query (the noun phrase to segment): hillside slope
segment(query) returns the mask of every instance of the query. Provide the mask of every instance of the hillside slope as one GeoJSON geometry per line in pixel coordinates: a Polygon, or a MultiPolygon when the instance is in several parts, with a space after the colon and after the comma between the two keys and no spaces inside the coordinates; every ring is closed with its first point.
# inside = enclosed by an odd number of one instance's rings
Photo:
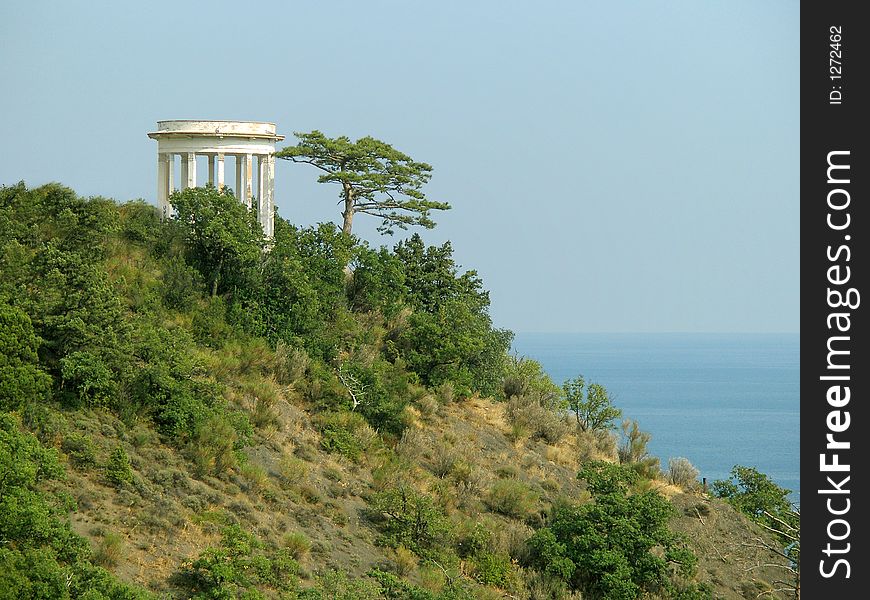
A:
{"type": "Polygon", "coordinates": [[[1,518],[0,597],[395,598],[737,598],[780,597],[783,559],[763,547],[777,543],[728,505],[699,491],[696,481],[672,486],[641,447],[620,460],[610,422],[587,432],[566,415],[565,391],[552,383],[535,361],[508,356],[510,333],[493,328],[482,283],[473,271],[461,272],[448,245],[427,248],[416,235],[392,249],[371,249],[328,226],[297,228],[277,218],[275,239],[267,252],[259,227],[231,196],[207,188],[184,192],[191,217],[160,223],[153,208],[139,201],[120,206],[102,198],[84,199],[57,184],[29,190],[22,184],[0,190],[0,316],[2,349],[0,499],[9,518],[1,518]]]}

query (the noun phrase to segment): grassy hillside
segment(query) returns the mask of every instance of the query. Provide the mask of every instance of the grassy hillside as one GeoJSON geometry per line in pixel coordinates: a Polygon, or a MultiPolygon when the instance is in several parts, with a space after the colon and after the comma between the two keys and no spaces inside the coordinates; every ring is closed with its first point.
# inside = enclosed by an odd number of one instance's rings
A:
{"type": "Polygon", "coordinates": [[[534,361],[508,356],[511,333],[492,327],[488,296],[478,276],[455,265],[450,245],[426,247],[417,235],[391,249],[373,249],[327,225],[299,229],[277,217],[275,240],[267,246],[258,225],[231,196],[211,189],[188,190],[174,197],[178,218],[162,223],[151,205],[81,197],[57,184],[30,190],[22,184],[0,189],[0,481],[0,598],[554,598],[780,598],[785,560],[766,548],[779,543],[735,509],[701,491],[689,464],[665,474],[645,450],[646,437],[629,423],[621,442],[613,429],[616,410],[601,422],[568,416],[569,408],[610,406],[604,387],[556,387],[534,361]]]}

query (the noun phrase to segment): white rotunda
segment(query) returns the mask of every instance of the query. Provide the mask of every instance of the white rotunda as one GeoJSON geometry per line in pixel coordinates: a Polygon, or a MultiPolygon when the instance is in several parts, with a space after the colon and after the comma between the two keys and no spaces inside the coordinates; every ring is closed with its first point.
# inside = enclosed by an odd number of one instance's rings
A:
{"type": "Polygon", "coordinates": [[[158,141],[157,199],[161,215],[165,218],[171,210],[169,196],[176,188],[173,184],[175,173],[175,157],[180,155],[180,168],[179,189],[197,187],[197,156],[207,156],[208,182],[220,189],[225,186],[225,157],[232,157],[235,168],[235,196],[250,208],[255,208],[266,237],[272,238],[274,230],[274,188],[275,144],[285,138],[277,134],[275,123],[244,121],[168,120],[157,122],[157,130],[147,136],[158,141]],[[256,198],[256,207],[252,206],[256,198]]]}

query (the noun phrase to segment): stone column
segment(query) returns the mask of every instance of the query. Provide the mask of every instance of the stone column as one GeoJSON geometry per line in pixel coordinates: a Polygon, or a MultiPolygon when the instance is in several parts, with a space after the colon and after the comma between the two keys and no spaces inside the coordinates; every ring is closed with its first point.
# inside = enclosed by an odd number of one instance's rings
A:
{"type": "Polygon", "coordinates": [[[158,154],[157,185],[157,201],[161,219],[166,219],[169,215],[170,209],[169,196],[171,193],[171,170],[173,165],[170,161],[172,154],[158,154]]]}
{"type": "Polygon", "coordinates": [[[245,165],[245,180],[244,184],[245,188],[244,195],[244,201],[249,211],[252,207],[252,198],[253,188],[252,184],[253,170],[253,154],[246,154],[244,159],[245,165]]]}
{"type": "Polygon", "coordinates": [[[181,167],[181,189],[186,189],[196,187],[197,178],[196,177],[196,166],[195,153],[191,152],[182,154],[181,167]]]}
{"type": "Polygon", "coordinates": [[[243,176],[244,164],[243,155],[235,155],[236,175],[235,197],[242,202],[243,194],[243,176]]]}
{"type": "Polygon", "coordinates": [[[261,158],[261,160],[265,159],[264,177],[265,182],[262,186],[263,191],[262,193],[260,221],[263,227],[265,236],[270,240],[274,234],[274,178],[275,156],[270,154],[261,158]]]}
{"type": "Polygon", "coordinates": [[[265,179],[266,157],[263,155],[256,155],[257,165],[257,194],[256,192],[257,203],[256,210],[257,208],[258,219],[262,216],[262,212],[264,199],[264,185],[265,179]]]}
{"type": "Polygon", "coordinates": [[[217,155],[217,190],[223,190],[225,186],[224,181],[224,154],[221,153],[217,155]]]}
{"type": "Polygon", "coordinates": [[[215,156],[216,155],[212,154],[207,155],[208,163],[208,182],[211,186],[215,186],[215,156]]]}
{"type": "Polygon", "coordinates": [[[167,178],[168,176],[168,195],[171,195],[175,191],[174,186],[174,173],[175,155],[171,153],[167,153],[166,156],[168,171],[167,178]]]}

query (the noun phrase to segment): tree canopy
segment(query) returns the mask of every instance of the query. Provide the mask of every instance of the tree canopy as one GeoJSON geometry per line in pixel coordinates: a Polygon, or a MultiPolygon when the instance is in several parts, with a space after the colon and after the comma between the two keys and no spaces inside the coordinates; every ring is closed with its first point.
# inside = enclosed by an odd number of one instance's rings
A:
{"type": "Polygon", "coordinates": [[[351,235],[354,215],[361,212],[383,220],[378,230],[383,233],[392,233],[395,228],[405,229],[413,224],[432,229],[435,224],[428,214],[433,210],[447,210],[451,206],[447,203],[428,200],[421,188],[430,180],[432,167],[426,163],[418,162],[384,142],[368,136],[353,142],[346,136],[330,138],[316,130],[309,133],[295,133],[299,143],[276,152],[277,157],[299,163],[307,163],[322,171],[317,182],[339,184],[343,219],[342,232],[351,235]]]}
{"type": "Polygon", "coordinates": [[[614,427],[613,422],[622,416],[621,410],[613,406],[608,392],[601,384],[590,383],[587,388],[585,380],[581,375],[573,379],[567,381],[562,385],[570,409],[574,412],[578,426],[584,431],[594,431],[610,429],[614,427]],[[584,388],[586,389],[584,398],[584,388]]]}
{"type": "Polygon", "coordinates": [[[673,597],[679,590],[682,598],[701,598],[709,596],[703,590],[683,580],[693,573],[697,560],[681,537],[669,530],[668,522],[675,512],[673,506],[655,491],[638,491],[633,488],[640,478],[628,467],[602,462],[589,462],[577,475],[585,481],[594,501],[576,506],[567,505],[554,508],[548,527],[539,529],[528,541],[532,564],[551,576],[565,580],[572,588],[583,591],[584,597],[629,600],[655,594],[673,597]]]}
{"type": "Polygon", "coordinates": [[[235,282],[246,267],[257,262],[260,256],[264,243],[262,230],[254,215],[226,189],[220,190],[211,187],[201,188],[190,188],[173,194],[170,200],[176,211],[175,220],[182,228],[188,247],[190,261],[196,266],[211,285],[212,296],[222,289],[228,289],[230,282],[235,282]]]}

